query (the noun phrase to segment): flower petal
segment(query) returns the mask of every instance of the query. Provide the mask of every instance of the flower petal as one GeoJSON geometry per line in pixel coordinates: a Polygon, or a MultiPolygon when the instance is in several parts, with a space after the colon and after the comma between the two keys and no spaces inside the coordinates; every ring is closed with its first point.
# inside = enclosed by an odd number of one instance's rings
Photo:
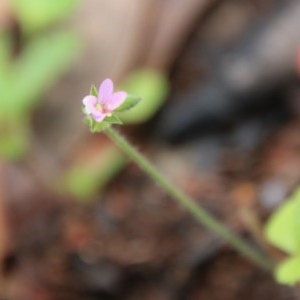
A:
{"type": "Polygon", "coordinates": [[[109,100],[112,95],[113,91],[113,83],[111,79],[107,78],[101,84],[99,88],[98,98],[99,100],[100,101],[104,103],[109,100]]]}
{"type": "Polygon", "coordinates": [[[122,104],[125,100],[127,96],[127,93],[123,91],[119,91],[121,92],[117,92],[112,95],[110,100],[107,104],[108,108],[112,111],[122,104]]]}
{"type": "Polygon", "coordinates": [[[94,96],[91,95],[84,97],[83,101],[82,101],[85,106],[85,110],[87,114],[90,114],[94,112],[95,110],[95,106],[97,102],[97,98],[94,96]]]}
{"type": "Polygon", "coordinates": [[[93,119],[97,122],[102,122],[103,120],[106,116],[106,114],[101,113],[101,115],[96,115],[92,114],[93,119]]]}
{"type": "Polygon", "coordinates": [[[104,113],[96,109],[95,105],[96,105],[98,101],[96,97],[89,95],[90,96],[86,96],[83,100],[83,104],[85,105],[85,110],[88,115],[92,115],[92,116],[96,121],[96,118],[101,117],[102,117],[103,114],[104,113]]]}

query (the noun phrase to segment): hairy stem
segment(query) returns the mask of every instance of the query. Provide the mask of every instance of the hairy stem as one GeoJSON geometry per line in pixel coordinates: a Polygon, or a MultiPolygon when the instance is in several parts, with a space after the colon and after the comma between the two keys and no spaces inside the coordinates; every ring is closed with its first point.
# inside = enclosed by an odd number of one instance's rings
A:
{"type": "Polygon", "coordinates": [[[155,167],[141,154],[126,140],[116,131],[111,127],[104,131],[109,138],[119,147],[120,147],[127,156],[132,160],[159,185],[165,190],[168,195],[176,201],[196,218],[196,219],[210,230],[216,233],[220,236],[242,254],[264,269],[268,270],[272,270],[273,266],[271,261],[260,253],[258,250],[237,235],[198,204],[185,194],[173,184],[155,167]]]}

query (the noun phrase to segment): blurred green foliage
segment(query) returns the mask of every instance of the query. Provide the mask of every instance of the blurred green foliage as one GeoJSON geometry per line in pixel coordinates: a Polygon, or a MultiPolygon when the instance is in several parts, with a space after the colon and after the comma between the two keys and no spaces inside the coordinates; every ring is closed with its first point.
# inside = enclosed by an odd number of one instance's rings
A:
{"type": "Polygon", "coordinates": [[[54,1],[38,0],[30,0],[24,1],[20,0],[12,0],[11,3],[15,19],[17,24],[20,28],[21,36],[15,36],[16,32],[11,28],[0,28],[0,91],[1,95],[0,102],[0,154],[8,159],[17,159],[24,155],[28,147],[30,135],[30,118],[33,111],[47,89],[51,87],[70,66],[79,48],[78,38],[69,30],[64,31],[60,28],[53,28],[48,26],[55,24],[70,14],[75,6],[76,1],[72,0],[58,0],[54,1]],[[21,48],[16,50],[15,42],[16,38],[20,39],[21,48]]]}
{"type": "Polygon", "coordinates": [[[300,188],[298,188],[294,194],[288,199],[272,214],[265,227],[265,234],[267,239],[270,243],[288,254],[288,258],[279,264],[275,271],[275,276],[278,282],[291,285],[295,284],[300,281],[300,188]]]}
{"type": "Polygon", "coordinates": [[[77,45],[76,39],[69,33],[58,32],[57,34],[49,33],[44,36],[39,36],[33,39],[29,44],[25,46],[20,55],[15,59],[1,66],[0,78],[1,86],[0,117],[2,119],[7,117],[16,119],[29,115],[39,99],[43,94],[59,77],[69,66],[74,57],[74,49],[77,45]]]}
{"type": "MultiPolygon", "coordinates": [[[[31,131],[30,126],[30,120],[33,112],[43,97],[48,88],[52,86],[69,67],[77,53],[79,48],[79,43],[74,33],[69,30],[62,30],[63,21],[72,14],[78,1],[74,0],[10,0],[14,16],[21,31],[21,47],[16,55],[14,47],[15,38],[13,30],[0,30],[0,90],[1,94],[0,103],[0,155],[8,159],[21,159],[29,148],[31,131]]],[[[60,184],[62,189],[80,199],[92,197],[100,189],[117,173],[122,169],[126,161],[122,153],[111,148],[109,153],[99,154],[99,161],[92,164],[79,162],[74,164],[66,171],[60,184]]],[[[169,89],[169,85],[165,75],[154,70],[142,69],[131,73],[120,87],[124,90],[143,99],[136,107],[129,111],[118,115],[122,116],[122,121],[133,124],[145,122],[153,116],[163,104],[169,89]]]]}
{"type": "Polygon", "coordinates": [[[96,192],[101,191],[112,178],[122,170],[126,162],[126,158],[124,156],[116,147],[112,146],[107,149],[103,151],[98,155],[94,157],[92,163],[91,161],[79,162],[73,165],[68,171],[65,175],[62,181],[62,189],[72,195],[81,200],[90,199],[95,196],[96,192]]]}
{"type": "Polygon", "coordinates": [[[128,75],[128,76],[121,85],[121,89],[124,90],[130,94],[138,96],[142,99],[139,104],[134,107],[130,110],[125,112],[119,113],[118,116],[124,123],[129,124],[135,124],[145,122],[151,118],[159,109],[164,103],[167,95],[169,91],[169,82],[165,74],[155,70],[149,69],[140,69],[133,72],[128,75]]]}
{"type": "Polygon", "coordinates": [[[26,33],[30,33],[42,30],[54,24],[57,24],[57,22],[64,19],[70,15],[73,11],[76,5],[76,0],[16,0],[10,0],[13,10],[23,29],[26,33]]]}

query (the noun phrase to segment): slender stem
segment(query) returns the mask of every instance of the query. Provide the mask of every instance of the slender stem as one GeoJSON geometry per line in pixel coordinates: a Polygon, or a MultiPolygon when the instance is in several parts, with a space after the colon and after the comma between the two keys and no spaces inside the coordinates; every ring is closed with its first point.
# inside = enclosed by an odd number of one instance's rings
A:
{"type": "Polygon", "coordinates": [[[111,127],[104,131],[109,138],[119,147],[120,147],[127,156],[131,159],[146,173],[157,183],[175,200],[196,218],[200,222],[210,230],[216,233],[235,248],[246,257],[247,257],[258,265],[264,269],[271,270],[273,266],[271,262],[253,247],[225,226],[208,212],[181,191],[164,176],[142,155],[116,131],[111,127]]]}

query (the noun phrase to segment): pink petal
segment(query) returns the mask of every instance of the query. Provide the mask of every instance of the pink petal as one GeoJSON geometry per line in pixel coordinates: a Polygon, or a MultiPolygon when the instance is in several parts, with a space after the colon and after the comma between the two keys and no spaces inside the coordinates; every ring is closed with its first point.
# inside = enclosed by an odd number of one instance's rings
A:
{"type": "Polygon", "coordinates": [[[102,122],[103,120],[106,116],[106,114],[101,113],[101,115],[96,115],[92,114],[93,119],[98,122],[102,122]]]}
{"type": "Polygon", "coordinates": [[[113,94],[110,99],[107,103],[108,108],[112,111],[121,105],[125,100],[127,96],[127,93],[122,91],[121,91],[113,94]]]}
{"type": "Polygon", "coordinates": [[[98,98],[100,102],[101,101],[105,102],[112,96],[113,90],[113,84],[112,80],[108,78],[109,79],[105,79],[101,84],[99,88],[98,98]]]}
{"type": "Polygon", "coordinates": [[[90,114],[94,112],[96,103],[97,103],[97,98],[95,96],[89,95],[90,96],[86,96],[83,100],[83,104],[85,105],[85,110],[87,114],[90,114]]]}
{"type": "Polygon", "coordinates": [[[98,101],[96,97],[94,96],[88,95],[90,96],[86,96],[83,100],[83,104],[85,105],[85,110],[87,114],[91,114],[93,117],[93,118],[97,117],[101,117],[103,113],[100,111],[96,109],[95,105],[96,105],[98,101]]]}

